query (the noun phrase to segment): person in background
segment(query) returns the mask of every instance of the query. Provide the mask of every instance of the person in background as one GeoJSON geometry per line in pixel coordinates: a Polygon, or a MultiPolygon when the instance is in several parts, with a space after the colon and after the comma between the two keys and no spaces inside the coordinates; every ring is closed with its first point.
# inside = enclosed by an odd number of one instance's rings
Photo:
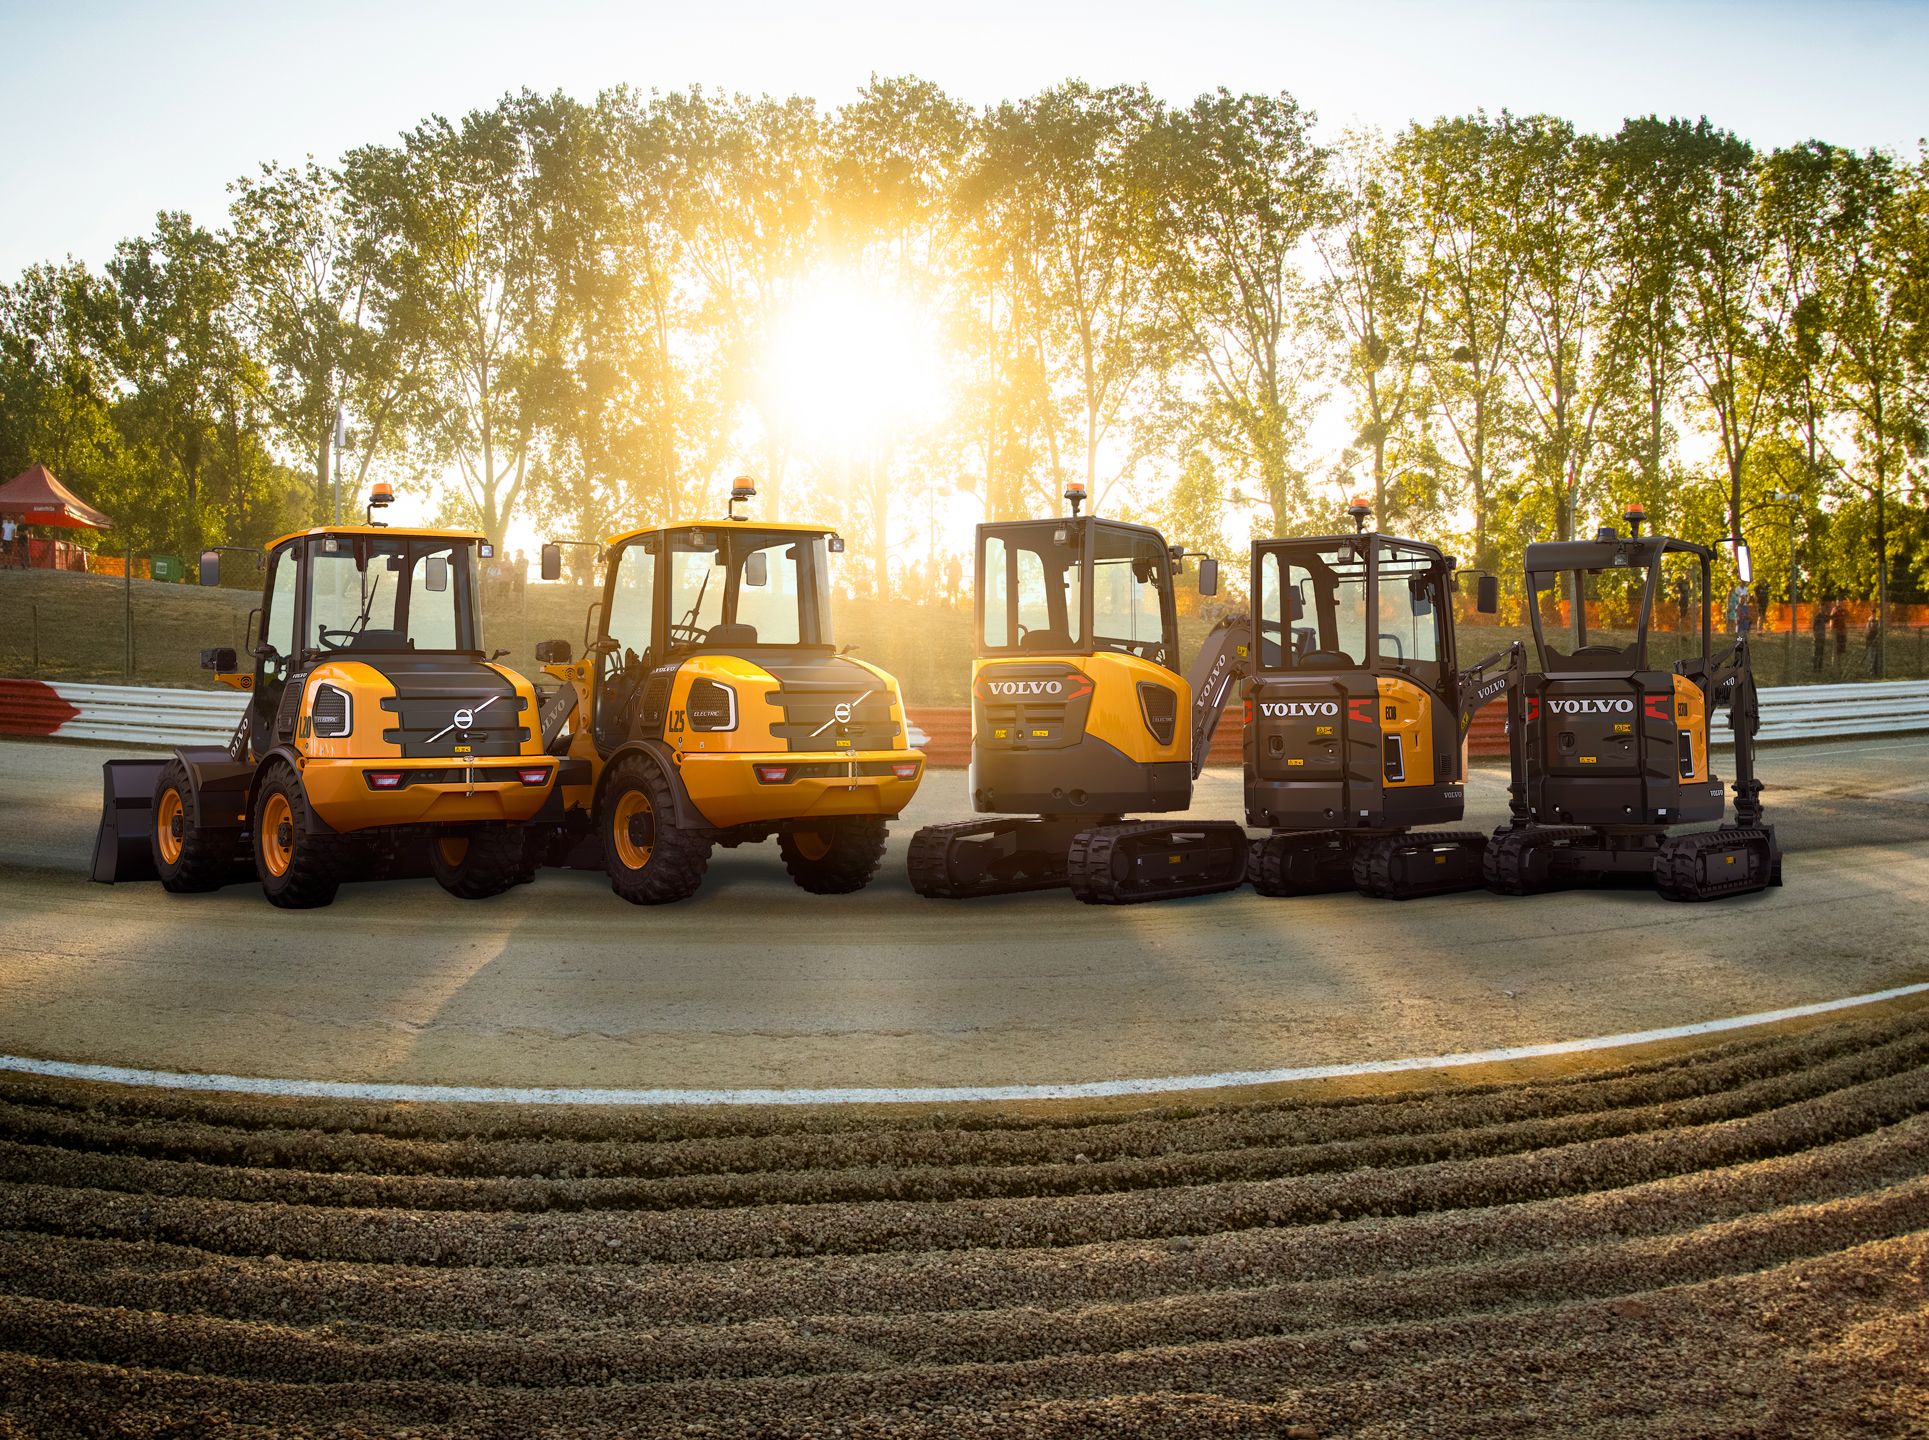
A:
{"type": "Polygon", "coordinates": [[[1753,594],[1744,589],[1739,598],[1736,608],[1735,620],[1737,633],[1742,636],[1747,636],[1752,632],[1756,616],[1756,608],[1753,594]]]}
{"type": "Polygon", "coordinates": [[[1845,663],[1849,637],[1849,630],[1847,608],[1844,602],[1839,598],[1832,602],[1830,622],[1833,631],[1836,669],[1839,674],[1845,663]]]}
{"type": "Polygon", "coordinates": [[[1865,664],[1867,672],[1872,678],[1878,675],[1881,635],[1879,607],[1872,606],[1864,634],[1865,654],[1865,664]]]}
{"type": "Polygon", "coordinates": [[[4,554],[8,564],[17,564],[18,558],[15,553],[18,528],[12,516],[0,517],[0,546],[4,546],[4,554]]]}
{"type": "Polygon", "coordinates": [[[962,594],[962,565],[957,555],[953,554],[948,559],[945,572],[947,596],[955,604],[962,594]]]}
{"type": "Polygon", "coordinates": [[[1829,620],[1829,606],[1825,603],[1817,602],[1812,605],[1811,626],[1813,645],[1812,669],[1819,674],[1825,664],[1827,635],[1829,620]]]}

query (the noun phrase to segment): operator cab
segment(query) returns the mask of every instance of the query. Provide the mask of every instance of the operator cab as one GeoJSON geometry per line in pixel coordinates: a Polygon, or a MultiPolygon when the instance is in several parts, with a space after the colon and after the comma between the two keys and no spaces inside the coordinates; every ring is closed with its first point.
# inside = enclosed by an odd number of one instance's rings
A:
{"type": "Polygon", "coordinates": [[[1623,538],[1604,528],[1593,541],[1545,542],[1528,546],[1526,566],[1529,591],[1533,598],[1530,619],[1543,673],[1549,676],[1629,675],[1666,669],[1690,676],[1705,673],[1711,656],[1710,584],[1714,551],[1667,535],[1623,538]]]}
{"type": "MultiPolygon", "coordinates": [[[[286,739],[294,717],[284,697],[299,696],[301,678],[316,666],[332,660],[366,661],[379,669],[416,668],[432,657],[480,662],[475,594],[478,552],[488,556],[492,548],[478,535],[456,532],[396,532],[373,526],[313,530],[282,537],[267,546],[267,575],[258,622],[251,626],[253,670],[250,707],[257,754],[286,739]]],[[[216,651],[204,662],[220,672],[235,669],[233,651],[216,651]]]]}
{"type": "MultiPolygon", "coordinates": [[[[1121,522],[1077,517],[983,525],[978,531],[978,651],[986,660],[1113,653],[1136,657],[1176,672],[1179,646],[1173,584],[1174,556],[1155,530],[1121,522]]],[[[1201,593],[1210,593],[1208,563],[1201,562],[1201,593]]]]}
{"type": "Polygon", "coordinates": [[[1454,632],[1448,599],[1452,584],[1452,563],[1431,545],[1373,533],[1350,536],[1256,542],[1253,558],[1258,575],[1257,669],[1269,674],[1356,672],[1362,674],[1404,676],[1437,692],[1455,672],[1454,632]]]}

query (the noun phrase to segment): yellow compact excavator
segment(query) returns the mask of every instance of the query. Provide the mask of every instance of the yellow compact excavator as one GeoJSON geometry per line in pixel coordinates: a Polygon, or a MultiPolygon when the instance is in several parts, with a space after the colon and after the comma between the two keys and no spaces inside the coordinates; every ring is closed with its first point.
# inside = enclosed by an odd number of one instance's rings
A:
{"type": "MultiPolygon", "coordinates": [[[[924,827],[915,834],[908,854],[911,884],[928,898],[961,898],[1067,886],[1086,903],[1120,904],[1232,890],[1245,882],[1246,834],[1237,822],[1129,821],[1132,813],[1185,811],[1229,692],[1248,667],[1247,620],[1239,615],[1218,622],[1187,674],[1181,671],[1173,579],[1187,557],[1153,529],[1079,513],[1085,491],[1076,483],[1065,492],[1072,513],[1062,518],[982,524],[976,534],[976,630],[969,785],[974,809],[993,818],[924,827]]],[[[1198,592],[1216,594],[1217,562],[1198,556],[1198,592]]]]}

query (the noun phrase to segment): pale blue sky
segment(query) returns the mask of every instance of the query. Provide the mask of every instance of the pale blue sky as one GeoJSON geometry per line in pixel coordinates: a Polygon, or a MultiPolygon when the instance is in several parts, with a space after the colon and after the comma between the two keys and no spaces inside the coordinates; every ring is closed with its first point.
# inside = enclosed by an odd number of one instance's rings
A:
{"type": "Polygon", "coordinates": [[[1072,74],[1098,82],[1142,80],[1173,101],[1213,86],[1291,91],[1316,110],[1327,133],[1360,121],[1393,130],[1408,119],[1475,109],[1551,110],[1598,129],[1635,113],[1702,114],[1766,146],[1812,137],[1912,151],[1929,124],[1921,73],[1929,57],[1929,5],[1850,0],[1811,5],[1741,0],[1605,3],[1594,0],[1459,0],[1308,3],[985,0],[981,4],[761,3],[594,4],[589,0],[471,0],[461,3],[139,4],[0,0],[0,49],[8,79],[0,137],[0,278],[35,260],[74,254],[94,264],[165,206],[219,224],[227,182],[265,159],[333,158],[350,145],[389,137],[431,112],[459,113],[521,86],[587,96],[613,83],[669,89],[689,85],[808,94],[834,105],[873,73],[919,73],[976,102],[1017,96],[1072,74]]]}

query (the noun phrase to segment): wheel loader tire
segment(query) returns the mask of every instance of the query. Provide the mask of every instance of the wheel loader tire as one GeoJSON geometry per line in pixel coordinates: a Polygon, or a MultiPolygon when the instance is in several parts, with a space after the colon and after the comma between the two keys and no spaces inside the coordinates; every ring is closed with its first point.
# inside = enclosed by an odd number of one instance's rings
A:
{"type": "Polygon", "coordinates": [[[327,906],[337,896],[346,858],[340,838],[323,828],[313,813],[299,776],[286,764],[277,764],[262,778],[255,800],[251,825],[256,866],[267,899],[278,907],[295,909],[327,906]]]}
{"type": "Polygon", "coordinates": [[[779,831],[778,844],[787,871],[799,887],[813,894],[844,894],[862,889],[874,876],[885,852],[888,824],[882,816],[844,816],[809,822],[792,822],[779,831]]]}
{"type": "Polygon", "coordinates": [[[700,888],[713,845],[707,832],[694,833],[675,824],[675,797],[660,769],[642,756],[632,754],[613,765],[603,792],[600,823],[606,869],[616,894],[636,905],[672,903],[690,897],[700,888]]]}
{"type": "Polygon", "coordinates": [[[173,893],[202,893],[218,889],[230,875],[230,863],[236,848],[234,830],[212,830],[192,824],[193,800],[192,780],[185,765],[177,758],[165,764],[157,780],[152,813],[155,818],[152,845],[154,864],[164,888],[173,893]]]}
{"type": "Polygon", "coordinates": [[[525,837],[522,831],[508,826],[483,826],[436,836],[428,842],[431,869],[438,883],[450,894],[466,899],[483,899],[499,895],[522,881],[525,865],[525,837]]]}

